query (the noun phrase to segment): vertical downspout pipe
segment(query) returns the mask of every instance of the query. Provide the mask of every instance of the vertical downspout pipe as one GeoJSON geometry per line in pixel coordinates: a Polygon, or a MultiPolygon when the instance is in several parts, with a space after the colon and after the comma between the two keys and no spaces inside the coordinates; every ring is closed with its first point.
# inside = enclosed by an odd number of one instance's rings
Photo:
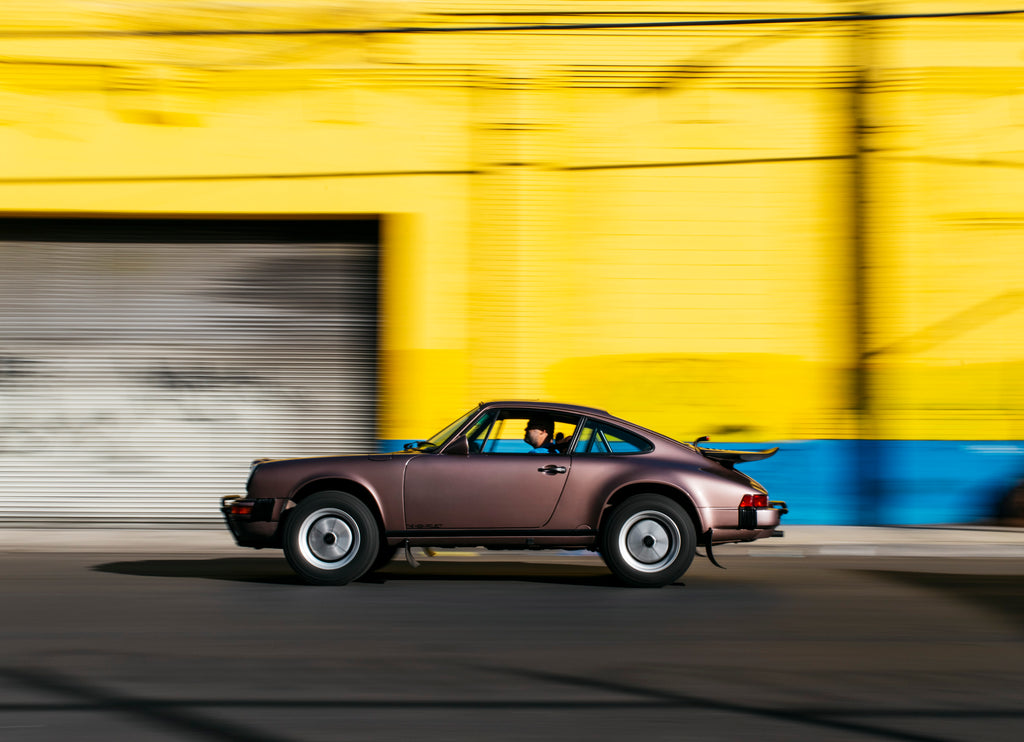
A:
{"type": "Polygon", "coordinates": [[[878,525],[882,516],[883,487],[880,472],[881,445],[877,435],[869,359],[872,330],[871,215],[870,142],[871,124],[869,112],[869,96],[871,92],[871,23],[865,20],[849,24],[854,29],[851,37],[854,73],[850,94],[850,136],[851,142],[849,279],[851,310],[850,320],[852,368],[850,390],[850,403],[855,423],[855,438],[852,453],[851,480],[858,503],[858,518],[861,525],[878,525]]]}

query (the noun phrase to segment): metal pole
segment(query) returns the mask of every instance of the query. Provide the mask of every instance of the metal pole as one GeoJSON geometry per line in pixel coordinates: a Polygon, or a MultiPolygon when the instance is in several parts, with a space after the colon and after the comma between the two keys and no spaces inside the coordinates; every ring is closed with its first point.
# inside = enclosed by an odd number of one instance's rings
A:
{"type": "Polygon", "coordinates": [[[861,524],[877,524],[880,520],[883,494],[879,466],[880,449],[874,418],[874,404],[869,358],[872,332],[871,239],[871,126],[869,106],[872,44],[870,23],[863,21],[852,24],[852,52],[855,72],[850,95],[851,174],[850,191],[850,274],[852,374],[850,399],[855,422],[855,437],[851,478],[859,505],[858,516],[861,524]]]}

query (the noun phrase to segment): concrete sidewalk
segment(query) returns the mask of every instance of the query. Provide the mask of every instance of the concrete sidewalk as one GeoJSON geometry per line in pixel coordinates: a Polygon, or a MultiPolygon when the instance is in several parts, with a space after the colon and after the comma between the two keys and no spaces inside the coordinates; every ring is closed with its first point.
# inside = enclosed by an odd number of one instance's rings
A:
{"type": "Polygon", "coordinates": [[[806,556],[815,555],[830,556],[947,557],[1024,558],[1024,528],[974,525],[961,526],[945,525],[928,526],[853,527],[841,526],[783,526],[784,537],[767,539],[748,544],[722,546],[722,554],[728,548],[732,554],[741,549],[751,556],[806,556]]]}
{"type": "MultiPolygon", "coordinates": [[[[1024,527],[981,526],[937,526],[864,527],[832,526],[783,526],[784,537],[767,539],[748,544],[731,544],[715,548],[717,553],[733,556],[744,554],[754,557],[813,556],[962,557],[1024,559],[1024,527]]],[[[0,528],[0,553],[110,553],[167,555],[200,553],[213,555],[280,554],[277,550],[257,551],[237,547],[226,529],[97,529],[54,526],[33,528],[0,528]]],[[[541,559],[556,552],[531,551],[513,552],[493,552],[504,560],[514,553],[516,557],[531,556],[541,559]]],[[[468,558],[485,555],[485,550],[458,550],[450,555],[468,558]]],[[[438,556],[445,555],[447,550],[438,550],[438,556]]]]}

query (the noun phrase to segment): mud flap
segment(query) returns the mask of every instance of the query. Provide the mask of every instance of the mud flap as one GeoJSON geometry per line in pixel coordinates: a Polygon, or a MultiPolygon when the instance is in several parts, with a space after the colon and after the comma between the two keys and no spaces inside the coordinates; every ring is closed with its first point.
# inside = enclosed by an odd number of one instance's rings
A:
{"type": "Polygon", "coordinates": [[[705,555],[713,565],[722,569],[727,569],[718,562],[713,553],[712,544],[712,529],[708,529],[703,535],[703,545],[705,548],[705,555]]]}
{"type": "Polygon", "coordinates": [[[419,568],[420,564],[412,554],[410,545],[407,538],[403,543],[404,551],[404,555],[407,562],[410,566],[414,568],[419,568]]]}

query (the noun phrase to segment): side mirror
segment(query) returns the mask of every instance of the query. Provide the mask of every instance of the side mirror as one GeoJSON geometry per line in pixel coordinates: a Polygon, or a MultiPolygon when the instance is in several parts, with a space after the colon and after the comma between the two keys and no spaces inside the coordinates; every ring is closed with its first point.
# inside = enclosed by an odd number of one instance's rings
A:
{"type": "Polygon", "coordinates": [[[696,448],[701,442],[705,442],[710,440],[708,436],[707,435],[703,435],[698,438],[694,441],[692,445],[696,448]]]}
{"type": "Polygon", "coordinates": [[[464,434],[459,436],[454,440],[443,450],[446,455],[459,455],[468,456],[470,452],[470,447],[468,437],[464,434]]]}

